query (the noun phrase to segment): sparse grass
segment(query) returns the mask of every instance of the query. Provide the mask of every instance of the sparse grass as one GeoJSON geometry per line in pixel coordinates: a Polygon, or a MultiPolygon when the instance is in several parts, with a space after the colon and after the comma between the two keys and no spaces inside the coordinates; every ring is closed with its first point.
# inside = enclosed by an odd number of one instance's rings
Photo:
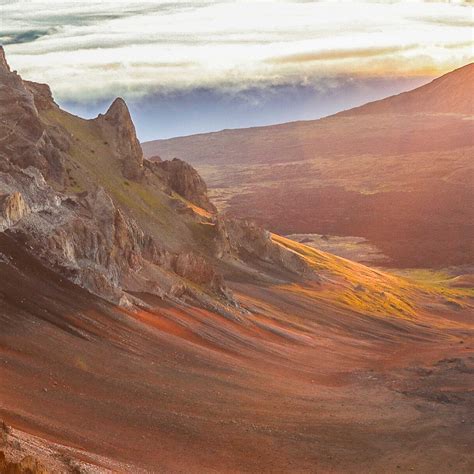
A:
{"type": "Polygon", "coordinates": [[[214,239],[216,234],[215,225],[208,223],[193,222],[189,222],[188,226],[192,233],[194,238],[199,245],[201,247],[205,249],[209,252],[213,251],[212,250],[211,245],[214,239]]]}
{"type": "Polygon", "coordinates": [[[427,271],[412,272],[417,278],[396,275],[368,267],[315,249],[276,235],[271,235],[274,241],[304,258],[308,264],[329,282],[320,288],[310,287],[306,288],[299,285],[287,285],[283,287],[288,291],[303,293],[317,300],[334,301],[359,313],[377,316],[394,316],[405,319],[416,319],[419,313],[421,299],[432,300],[458,308],[463,308],[467,307],[466,299],[474,297],[474,288],[452,288],[448,286],[449,276],[442,272],[434,273],[427,271]]]}
{"type": "Polygon", "coordinates": [[[69,153],[71,161],[67,165],[69,179],[65,191],[72,194],[90,190],[95,184],[104,188],[119,206],[126,210],[149,233],[156,236],[161,241],[169,244],[171,248],[181,245],[192,246],[195,232],[189,228],[188,223],[191,219],[184,215],[177,217],[170,204],[170,197],[161,191],[159,182],[146,182],[140,183],[122,178],[121,164],[114,155],[109,138],[103,136],[102,131],[93,120],[85,120],[58,109],[50,109],[44,113],[42,118],[48,123],[66,128],[73,135],[72,145],[69,153]]]}

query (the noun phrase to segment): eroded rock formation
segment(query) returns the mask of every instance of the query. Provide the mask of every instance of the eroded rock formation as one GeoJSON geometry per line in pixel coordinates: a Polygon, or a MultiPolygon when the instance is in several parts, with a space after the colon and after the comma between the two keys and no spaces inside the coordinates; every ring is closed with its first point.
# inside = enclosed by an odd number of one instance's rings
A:
{"type": "MultiPolygon", "coordinates": [[[[163,296],[177,296],[187,293],[199,299],[199,292],[206,292],[219,298],[230,299],[221,276],[204,257],[190,250],[180,254],[170,253],[154,238],[142,229],[129,212],[119,206],[105,189],[90,182],[86,192],[71,194],[62,185],[65,157],[71,164],[71,159],[67,154],[73,136],[66,131],[43,120],[41,115],[55,108],[60,112],[47,85],[24,81],[17,73],[11,71],[1,50],[0,61],[0,231],[7,231],[23,242],[50,267],[58,271],[75,283],[98,295],[116,303],[130,305],[134,300],[127,291],[145,291],[163,296]]],[[[119,97],[113,103],[105,115],[100,115],[95,121],[111,153],[122,164],[122,173],[125,178],[141,181],[144,172],[142,151],[127,106],[119,97]]],[[[178,169],[174,166],[167,174],[174,187],[210,207],[205,186],[195,171],[181,162],[178,169]],[[177,182],[183,178],[183,187],[177,182]]],[[[169,185],[163,179],[163,187],[169,185]]]]}
{"type": "Polygon", "coordinates": [[[108,142],[114,151],[117,158],[122,164],[122,173],[127,179],[139,180],[143,173],[143,153],[139,142],[137,138],[135,128],[127,106],[122,98],[116,98],[104,115],[100,114],[96,120],[108,142]]]}
{"type": "Polygon", "coordinates": [[[22,194],[18,192],[13,192],[12,194],[0,195],[0,230],[2,230],[12,226],[26,215],[29,211],[29,207],[24,200],[22,194]]]}
{"type": "Polygon", "coordinates": [[[259,263],[274,264],[279,268],[285,269],[297,275],[304,275],[313,273],[304,260],[299,256],[287,249],[273,242],[271,237],[271,233],[260,226],[253,221],[241,219],[217,217],[216,222],[216,256],[221,259],[227,255],[236,256],[245,261],[259,263]]]}
{"type": "Polygon", "coordinates": [[[181,160],[144,163],[142,152],[128,108],[121,98],[116,99],[105,114],[90,121],[75,118],[74,133],[62,127],[65,113],[55,104],[49,86],[21,80],[18,74],[10,71],[2,52],[0,62],[0,230],[8,232],[23,243],[46,264],[73,282],[112,302],[128,306],[138,302],[133,294],[146,293],[193,302],[213,308],[222,304],[236,307],[231,293],[227,288],[219,270],[219,259],[227,258],[262,264],[275,264],[295,274],[303,274],[308,270],[303,260],[272,241],[270,233],[250,222],[220,218],[208,197],[206,185],[195,169],[181,160]],[[181,240],[180,229],[191,231],[189,241],[170,250],[170,236],[162,242],[160,234],[140,216],[142,199],[158,204],[151,212],[166,212],[167,218],[180,222],[171,235],[172,240],[181,240]],[[89,163],[76,158],[88,144],[88,132],[92,141],[98,137],[103,142],[96,158],[112,166],[103,181],[90,174],[89,163]],[[117,199],[117,184],[130,186],[130,179],[140,186],[147,184],[147,193],[129,200],[117,199]],[[65,164],[68,175],[72,168],[81,169],[82,191],[73,191],[63,184],[65,164]],[[213,215],[203,213],[177,198],[174,193],[213,215]],[[82,141],[77,140],[76,128],[82,130],[82,141]],[[119,169],[113,166],[115,159],[120,165],[119,169]],[[87,128],[79,128],[87,121],[87,128]]]}
{"type": "Polygon", "coordinates": [[[194,204],[212,213],[216,213],[216,207],[209,201],[207,186],[204,181],[195,169],[189,164],[179,159],[175,158],[170,161],[153,161],[151,165],[153,169],[160,171],[163,178],[168,186],[175,192],[194,204]]]}
{"type": "Polygon", "coordinates": [[[17,73],[9,68],[2,49],[0,56],[0,159],[11,161],[23,168],[30,166],[36,167],[49,178],[59,183],[64,182],[64,154],[69,146],[67,136],[61,137],[60,131],[49,129],[40,119],[34,92],[38,93],[38,103],[43,104],[47,102],[49,87],[33,83],[25,83],[17,73]]]}

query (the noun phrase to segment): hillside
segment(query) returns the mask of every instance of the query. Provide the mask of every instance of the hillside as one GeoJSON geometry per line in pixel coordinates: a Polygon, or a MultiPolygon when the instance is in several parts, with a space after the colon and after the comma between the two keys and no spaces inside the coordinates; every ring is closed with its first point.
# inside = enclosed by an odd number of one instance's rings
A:
{"type": "Polygon", "coordinates": [[[28,472],[241,472],[376,471],[472,472],[470,454],[472,393],[468,376],[473,370],[472,350],[474,295],[470,275],[419,274],[414,278],[376,270],[268,232],[253,221],[221,215],[209,199],[205,182],[190,165],[180,160],[148,162],[143,157],[126,103],[118,97],[104,114],[88,121],[59,109],[47,85],[26,81],[11,71],[0,48],[0,418],[0,468],[28,472]]]}
{"type": "Polygon", "coordinates": [[[273,126],[219,132],[144,143],[143,148],[146,156],[158,155],[165,159],[185,156],[206,179],[212,196],[220,209],[235,215],[249,215],[275,232],[286,234],[319,234],[363,237],[386,255],[386,265],[404,267],[438,267],[473,263],[474,197],[471,189],[474,184],[472,107],[474,92],[474,65],[470,64],[415,90],[316,121],[297,122],[273,126]]]}
{"type": "Polygon", "coordinates": [[[436,79],[429,83],[412,91],[402,93],[396,96],[373,102],[340,114],[341,115],[380,114],[388,113],[407,114],[427,113],[432,114],[438,113],[461,114],[472,116],[474,112],[473,86],[474,82],[474,62],[436,79]]]}

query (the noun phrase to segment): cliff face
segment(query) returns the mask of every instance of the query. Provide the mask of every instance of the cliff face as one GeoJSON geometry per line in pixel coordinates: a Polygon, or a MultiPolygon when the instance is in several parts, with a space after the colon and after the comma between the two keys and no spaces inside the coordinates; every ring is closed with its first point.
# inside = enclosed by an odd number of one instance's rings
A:
{"type": "MultiPolygon", "coordinates": [[[[31,83],[25,83],[17,73],[9,68],[2,49],[0,63],[0,115],[2,119],[0,123],[0,159],[10,161],[24,168],[31,166],[36,167],[49,178],[61,184],[64,179],[64,154],[68,151],[69,143],[67,135],[58,130],[46,127],[40,120],[37,105],[44,106],[48,95],[52,97],[48,86],[31,83]],[[35,92],[39,98],[35,102],[35,92]]],[[[53,101],[50,106],[55,106],[53,101]]]]}

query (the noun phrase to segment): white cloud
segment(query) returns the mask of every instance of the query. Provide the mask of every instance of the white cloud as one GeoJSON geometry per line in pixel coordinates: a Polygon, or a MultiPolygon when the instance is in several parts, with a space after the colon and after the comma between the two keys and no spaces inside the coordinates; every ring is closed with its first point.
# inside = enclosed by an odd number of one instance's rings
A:
{"type": "Polygon", "coordinates": [[[472,60],[472,28],[466,26],[473,12],[468,3],[420,2],[343,2],[280,1],[190,2],[123,2],[53,1],[0,1],[0,41],[4,41],[11,65],[27,78],[49,83],[60,99],[96,99],[113,95],[133,96],[156,91],[179,90],[203,87],[241,89],[249,86],[301,82],[316,82],[322,77],[345,75],[433,75],[461,65],[472,60]]]}

